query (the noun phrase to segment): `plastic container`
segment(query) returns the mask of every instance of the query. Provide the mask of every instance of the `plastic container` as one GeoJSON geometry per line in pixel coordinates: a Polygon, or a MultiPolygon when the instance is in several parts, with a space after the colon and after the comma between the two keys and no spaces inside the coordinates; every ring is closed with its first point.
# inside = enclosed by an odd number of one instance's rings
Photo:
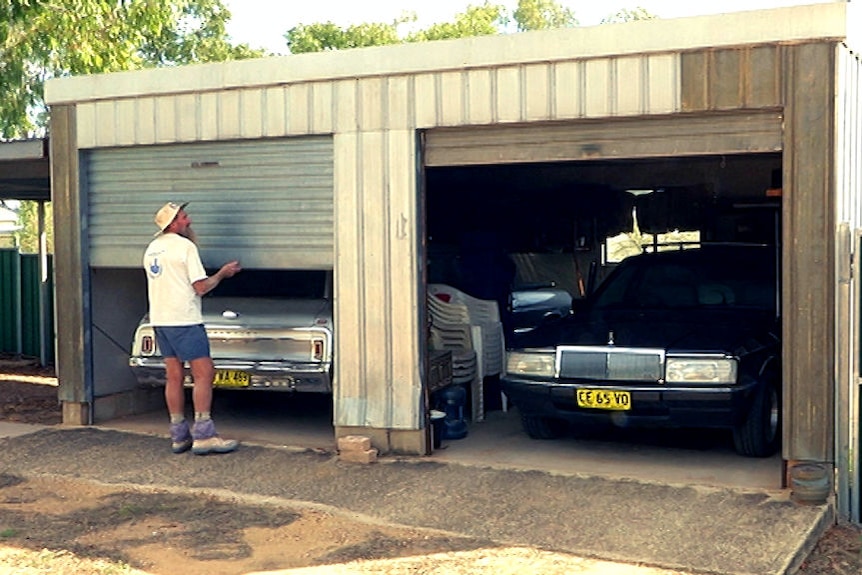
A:
{"type": "Polygon", "coordinates": [[[443,402],[443,408],[445,414],[442,439],[461,439],[466,437],[468,431],[466,422],[464,419],[464,409],[466,402],[466,390],[461,385],[453,385],[443,389],[439,392],[443,402]]]}

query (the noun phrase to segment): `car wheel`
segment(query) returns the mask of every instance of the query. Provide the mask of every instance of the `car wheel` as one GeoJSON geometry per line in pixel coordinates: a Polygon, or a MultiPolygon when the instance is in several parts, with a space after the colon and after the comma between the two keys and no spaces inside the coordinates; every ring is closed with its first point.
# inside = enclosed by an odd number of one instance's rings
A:
{"type": "Polygon", "coordinates": [[[533,439],[552,439],[557,438],[564,434],[567,426],[565,422],[557,419],[533,415],[522,415],[521,420],[524,431],[533,439]]]}
{"type": "Polygon", "coordinates": [[[780,437],[781,403],[778,386],[771,384],[761,387],[754,399],[749,412],[744,422],[733,429],[735,451],[741,455],[752,457],[767,457],[775,453],[778,448],[780,437]]]}

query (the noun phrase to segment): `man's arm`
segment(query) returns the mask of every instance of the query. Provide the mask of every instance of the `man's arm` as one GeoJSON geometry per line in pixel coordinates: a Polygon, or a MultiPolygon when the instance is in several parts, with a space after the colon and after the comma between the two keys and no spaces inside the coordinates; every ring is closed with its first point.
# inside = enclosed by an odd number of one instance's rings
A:
{"type": "Polygon", "coordinates": [[[225,264],[213,275],[193,283],[192,285],[197,295],[202,296],[211,291],[224,279],[232,277],[242,269],[238,261],[232,261],[225,264]]]}

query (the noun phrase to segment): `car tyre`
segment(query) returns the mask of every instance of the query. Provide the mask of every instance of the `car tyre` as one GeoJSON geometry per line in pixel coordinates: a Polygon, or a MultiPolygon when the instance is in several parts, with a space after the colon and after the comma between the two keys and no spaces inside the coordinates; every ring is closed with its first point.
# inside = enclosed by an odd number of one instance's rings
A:
{"type": "Polygon", "coordinates": [[[522,415],[521,420],[524,431],[533,439],[554,439],[562,436],[565,432],[567,427],[565,422],[557,419],[541,416],[533,415],[522,415]]]}
{"type": "Polygon", "coordinates": [[[780,439],[781,427],[781,409],[780,392],[776,384],[768,384],[761,387],[756,393],[749,412],[744,421],[733,430],[734,447],[738,454],[750,457],[769,457],[777,451],[780,439]]]}

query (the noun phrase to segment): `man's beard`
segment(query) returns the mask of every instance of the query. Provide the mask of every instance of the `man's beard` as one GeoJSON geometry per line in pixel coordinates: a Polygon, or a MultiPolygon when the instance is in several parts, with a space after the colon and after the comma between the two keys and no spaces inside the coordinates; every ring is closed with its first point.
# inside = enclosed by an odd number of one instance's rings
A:
{"type": "Polygon", "coordinates": [[[187,226],[180,234],[182,236],[190,240],[192,243],[197,244],[197,237],[194,231],[191,226],[187,226]]]}

